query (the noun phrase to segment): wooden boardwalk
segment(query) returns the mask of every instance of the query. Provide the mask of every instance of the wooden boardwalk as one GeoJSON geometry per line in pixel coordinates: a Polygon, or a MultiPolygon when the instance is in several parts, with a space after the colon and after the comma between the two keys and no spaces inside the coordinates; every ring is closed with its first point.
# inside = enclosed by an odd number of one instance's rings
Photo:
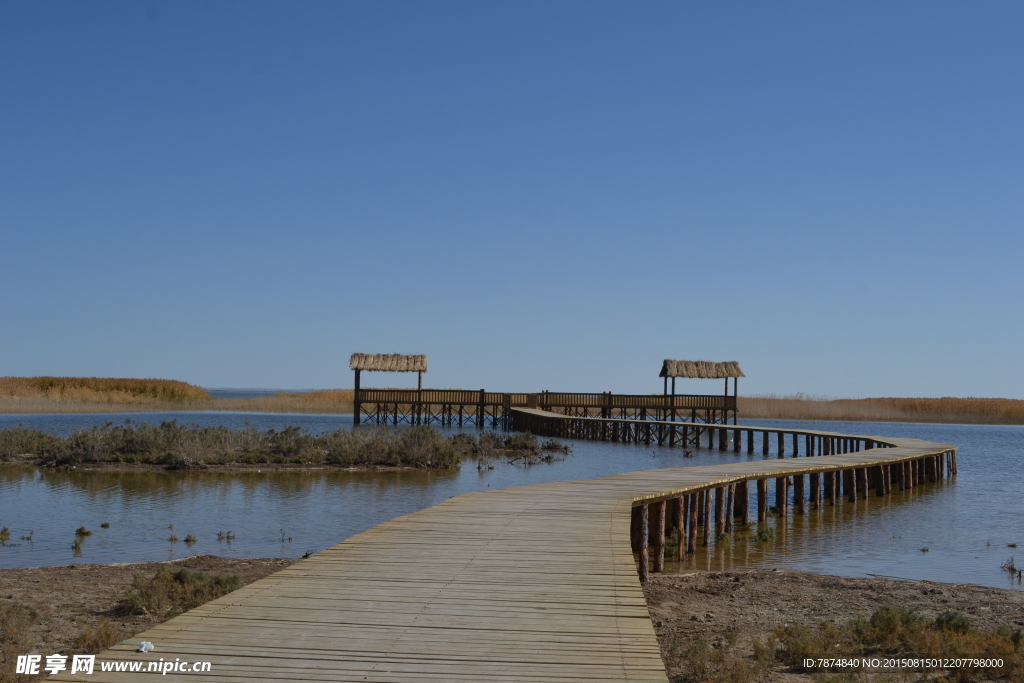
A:
{"type": "Polygon", "coordinates": [[[390,520],[301,562],[123,642],[98,657],[94,675],[61,673],[55,680],[110,681],[155,680],[152,673],[100,672],[103,660],[164,661],[213,662],[209,673],[170,673],[158,680],[412,682],[473,681],[562,682],[605,681],[667,681],[630,545],[631,511],[634,505],[751,479],[870,467],[950,453],[955,447],[915,439],[874,438],[888,447],[812,458],[775,458],[729,464],[633,472],[593,480],[562,482],[466,494],[424,510],[390,520]],[[153,652],[134,653],[142,639],[156,644],[153,652]]]}

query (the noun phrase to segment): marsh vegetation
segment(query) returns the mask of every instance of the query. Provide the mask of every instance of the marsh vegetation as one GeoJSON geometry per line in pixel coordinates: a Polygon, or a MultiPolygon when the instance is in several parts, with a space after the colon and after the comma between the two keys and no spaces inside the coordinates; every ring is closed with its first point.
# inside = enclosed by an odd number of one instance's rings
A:
{"type": "Polygon", "coordinates": [[[738,398],[741,418],[843,421],[926,422],[975,424],[1024,424],[1024,400],[996,398],[889,398],[835,399],[798,395],[781,397],[772,395],[738,398]]]}
{"type": "Polygon", "coordinates": [[[107,424],[77,431],[66,438],[23,427],[0,430],[0,461],[27,461],[44,467],[72,467],[94,465],[134,465],[157,466],[173,470],[192,470],[215,466],[272,464],[298,466],[456,468],[467,455],[483,461],[505,456],[512,462],[531,463],[550,460],[569,449],[554,440],[540,440],[528,433],[493,433],[443,435],[433,428],[422,426],[402,428],[371,427],[338,430],[321,434],[311,434],[297,426],[261,431],[251,428],[235,431],[222,427],[188,426],[170,420],[156,425],[127,421],[121,425],[107,424]]]}

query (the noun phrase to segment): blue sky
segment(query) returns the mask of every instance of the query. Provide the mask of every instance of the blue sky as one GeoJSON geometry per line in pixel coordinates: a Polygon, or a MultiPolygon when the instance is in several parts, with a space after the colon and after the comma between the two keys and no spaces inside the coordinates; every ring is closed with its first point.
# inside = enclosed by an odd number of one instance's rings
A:
{"type": "MultiPolygon", "coordinates": [[[[837,396],[1024,396],[1022,237],[1024,162],[1024,7],[1018,3],[606,3],[590,2],[241,3],[213,2],[140,3],[4,2],[0,11],[0,375],[168,376],[211,387],[351,387],[351,352],[428,353],[427,386],[499,390],[658,391],[661,358],[739,360],[747,375],[740,392],[837,396]]],[[[371,383],[403,387],[415,378],[379,374],[371,383]]],[[[693,382],[684,390],[718,392],[718,384],[693,382]]]]}

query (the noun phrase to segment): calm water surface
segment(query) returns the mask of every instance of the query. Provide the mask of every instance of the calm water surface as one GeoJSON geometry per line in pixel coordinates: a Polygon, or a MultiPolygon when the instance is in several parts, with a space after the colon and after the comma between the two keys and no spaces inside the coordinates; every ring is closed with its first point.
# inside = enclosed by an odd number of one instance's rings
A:
{"type": "MultiPolygon", "coordinates": [[[[573,452],[558,462],[527,467],[494,462],[494,469],[478,469],[475,461],[467,460],[459,471],[176,473],[172,472],[116,473],[0,468],[0,525],[11,529],[11,541],[0,549],[0,568],[69,564],[162,560],[200,553],[235,556],[298,556],[308,549],[324,549],[392,517],[412,512],[466,492],[563,480],[584,479],[637,470],[724,463],[763,457],[712,451],[695,451],[687,458],[680,449],[572,441],[573,452]],[[92,531],[77,558],[71,548],[75,529],[83,525],[92,531]],[[182,539],[190,533],[199,540],[193,547],[167,541],[172,533],[182,539]],[[218,531],[234,533],[232,542],[216,540],[218,531]]],[[[883,423],[776,422],[751,420],[747,424],[800,427],[879,436],[905,436],[958,445],[960,473],[954,480],[837,506],[768,522],[775,531],[775,542],[760,545],[751,541],[756,524],[727,544],[702,550],[672,571],[768,566],[851,576],[875,575],[1021,588],[998,568],[1010,555],[1024,561],[1024,484],[1020,472],[1024,451],[1024,427],[883,423]]],[[[0,428],[21,424],[64,435],[83,427],[128,419],[155,423],[174,418],[183,423],[266,429],[298,424],[313,433],[350,426],[351,416],[209,413],[121,415],[0,415],[0,428]]]]}

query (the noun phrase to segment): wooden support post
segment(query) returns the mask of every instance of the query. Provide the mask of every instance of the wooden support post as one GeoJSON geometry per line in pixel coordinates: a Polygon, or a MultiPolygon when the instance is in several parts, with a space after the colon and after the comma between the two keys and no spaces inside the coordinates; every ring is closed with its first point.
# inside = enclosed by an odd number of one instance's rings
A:
{"type": "Polygon", "coordinates": [[[809,475],[810,487],[810,504],[812,509],[819,509],[821,506],[821,473],[812,473],[809,475]]]}
{"type": "Polygon", "coordinates": [[[649,576],[649,562],[648,539],[649,515],[649,506],[645,504],[641,506],[641,523],[640,521],[641,532],[639,558],[639,578],[642,583],[648,582],[649,576]]]}
{"type": "Polygon", "coordinates": [[[728,450],[728,430],[724,428],[719,428],[719,450],[724,451],[728,450]]]}
{"type": "Polygon", "coordinates": [[[353,424],[358,425],[360,424],[361,404],[360,381],[360,370],[354,370],[354,401],[353,424]]]}
{"type": "Polygon", "coordinates": [[[767,502],[768,484],[767,479],[762,478],[757,480],[757,496],[758,518],[758,523],[765,523],[767,519],[768,506],[767,502]]]}
{"type": "Polygon", "coordinates": [[[868,469],[866,468],[858,468],[859,483],[858,488],[862,498],[867,500],[869,491],[868,478],[868,469]]]}
{"type": "Polygon", "coordinates": [[[706,428],[705,430],[707,434],[708,442],[708,449],[713,451],[714,443],[714,429],[706,428]]]}
{"type": "Polygon", "coordinates": [[[732,533],[735,514],[735,494],[736,484],[730,484],[727,488],[727,492],[725,510],[725,533],[732,533]]]}
{"type": "Polygon", "coordinates": [[[838,500],[839,478],[838,472],[834,471],[827,473],[829,479],[829,506],[835,506],[838,500]]]}
{"type": "Polygon", "coordinates": [[[824,475],[824,487],[825,491],[824,493],[825,499],[829,500],[830,504],[834,504],[834,495],[835,481],[834,472],[826,472],[824,475]]]}
{"type": "Polygon", "coordinates": [[[794,433],[792,434],[793,446],[793,457],[799,457],[799,445],[798,434],[794,433]]]}
{"type": "Polygon", "coordinates": [[[745,480],[737,484],[737,498],[735,510],[736,515],[740,520],[740,524],[745,526],[748,522],[749,514],[749,481],[745,480]]]}
{"type": "Polygon", "coordinates": [[[954,450],[951,455],[952,455],[952,474],[958,474],[958,467],[957,454],[954,450]]]}
{"type": "Polygon", "coordinates": [[[803,475],[798,474],[792,476],[794,489],[794,503],[798,514],[805,514],[805,494],[804,479],[803,475]]]}
{"type": "Polygon", "coordinates": [[[696,553],[696,539],[699,496],[696,494],[691,494],[687,496],[688,502],[688,513],[689,515],[687,541],[687,552],[692,553],[696,553]]]}
{"type": "Polygon", "coordinates": [[[876,486],[876,496],[885,496],[884,470],[884,466],[877,466],[873,469],[875,470],[876,486]]]}
{"type": "Polygon", "coordinates": [[[854,477],[854,469],[847,469],[843,471],[843,482],[844,492],[847,496],[849,502],[856,502],[856,487],[854,477]]]}
{"type": "Polygon", "coordinates": [[[654,511],[653,518],[653,532],[654,553],[653,572],[660,573],[664,572],[666,527],[666,501],[660,501],[653,504],[654,511]]]}
{"type": "Polygon", "coordinates": [[[766,456],[769,454],[769,434],[768,430],[763,432],[763,437],[762,454],[766,456]]]}
{"type": "Polygon", "coordinates": [[[673,527],[675,527],[677,543],[676,561],[682,561],[686,552],[686,526],[685,522],[686,512],[686,496],[681,496],[675,499],[673,507],[673,527]]]}
{"type": "Polygon", "coordinates": [[[753,454],[754,450],[754,430],[747,430],[747,454],[753,454]]]}
{"type": "Polygon", "coordinates": [[[711,499],[712,497],[710,489],[706,489],[702,492],[703,512],[703,537],[702,539],[704,547],[709,545],[712,522],[711,513],[711,499]]]}
{"type": "Polygon", "coordinates": [[[789,482],[788,477],[776,477],[776,496],[777,508],[779,516],[783,518],[787,517],[788,507],[788,496],[789,482]]]}
{"type": "Polygon", "coordinates": [[[742,441],[741,430],[735,428],[733,431],[734,436],[733,447],[733,452],[740,452],[741,448],[742,441]]]}
{"type": "Polygon", "coordinates": [[[725,487],[715,487],[715,540],[724,533],[725,525],[725,496],[726,494],[725,487]]]}
{"type": "Polygon", "coordinates": [[[777,433],[778,457],[780,458],[784,457],[785,450],[785,446],[784,435],[781,431],[777,433]]]}

